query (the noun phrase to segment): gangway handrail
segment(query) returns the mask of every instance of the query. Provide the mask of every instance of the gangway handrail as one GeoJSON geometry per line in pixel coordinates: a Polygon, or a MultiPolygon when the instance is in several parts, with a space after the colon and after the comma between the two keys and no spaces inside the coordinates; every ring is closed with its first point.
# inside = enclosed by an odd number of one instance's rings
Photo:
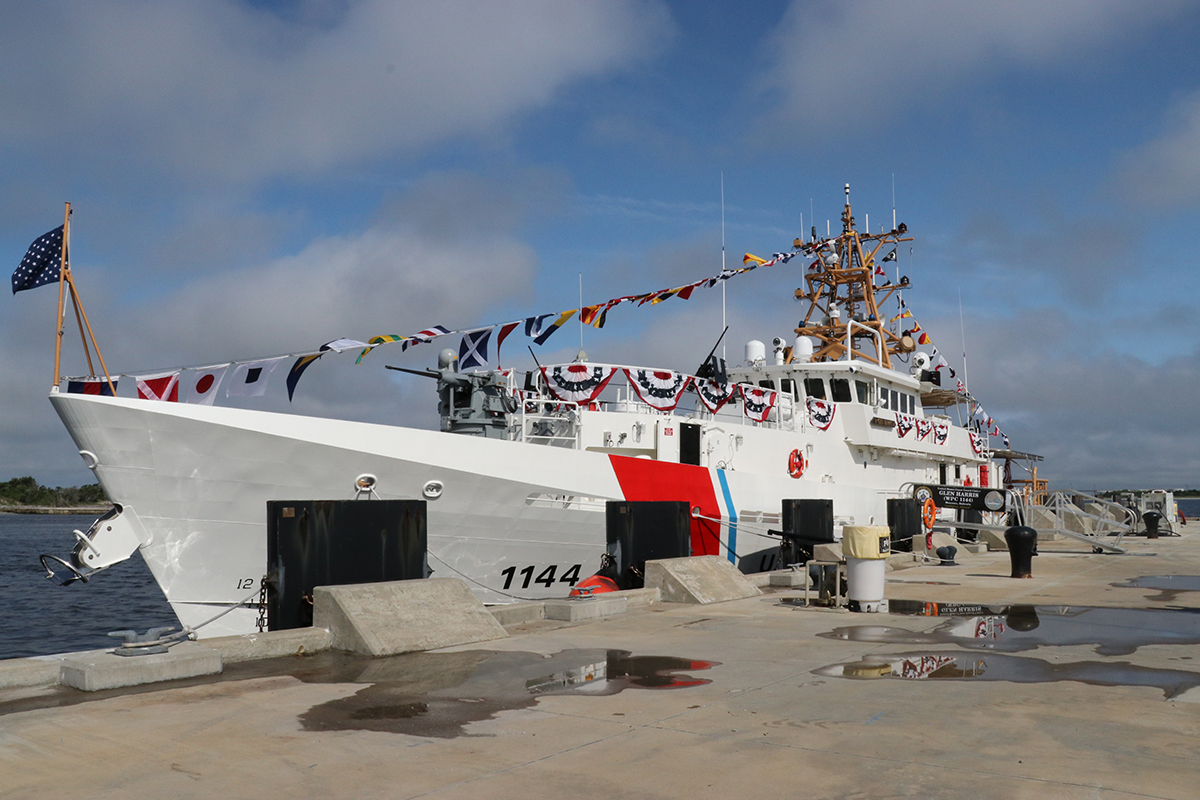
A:
{"type": "MultiPolygon", "coordinates": [[[[1050,494],[1047,505],[1037,506],[1023,503],[1025,498],[1021,498],[1022,518],[1027,524],[1030,520],[1029,511],[1033,508],[1045,508],[1053,514],[1055,521],[1055,527],[1047,531],[1059,534],[1075,540],[1084,542],[1102,551],[1123,554],[1128,551],[1120,545],[1124,535],[1129,529],[1123,524],[1087,513],[1073,504],[1066,501],[1067,493],[1074,490],[1061,490],[1050,494]],[[1079,517],[1086,517],[1116,526],[1117,538],[1116,543],[1108,542],[1099,535],[1079,533],[1068,529],[1063,518],[1066,513],[1072,513],[1079,517]],[[1064,503],[1070,506],[1070,511],[1063,507],[1064,503]]],[[[1033,528],[1039,532],[1045,529],[1033,528]]]]}

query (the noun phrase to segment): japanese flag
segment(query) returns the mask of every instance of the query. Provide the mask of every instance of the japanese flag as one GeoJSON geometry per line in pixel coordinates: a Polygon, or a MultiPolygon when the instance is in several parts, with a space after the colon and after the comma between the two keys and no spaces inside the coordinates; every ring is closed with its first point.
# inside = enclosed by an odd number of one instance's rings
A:
{"type": "Polygon", "coordinates": [[[189,378],[189,390],[187,398],[188,403],[208,405],[213,405],[217,394],[217,389],[227,369],[230,364],[221,364],[191,371],[189,378]]]}

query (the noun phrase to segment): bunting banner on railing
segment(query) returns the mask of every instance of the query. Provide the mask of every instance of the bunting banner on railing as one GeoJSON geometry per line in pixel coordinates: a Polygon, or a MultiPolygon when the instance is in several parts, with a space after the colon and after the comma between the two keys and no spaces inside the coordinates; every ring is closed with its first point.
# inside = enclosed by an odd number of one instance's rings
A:
{"type": "Polygon", "coordinates": [[[587,403],[598,397],[618,370],[617,367],[577,363],[564,366],[546,367],[539,368],[548,389],[558,400],[579,403],[587,403]]]}
{"type": "Polygon", "coordinates": [[[778,392],[771,389],[741,385],[739,389],[744,401],[743,408],[745,416],[755,422],[765,423],[769,417],[771,411],[775,406],[778,399],[778,392]]]}
{"type": "Polygon", "coordinates": [[[807,408],[811,424],[822,430],[827,430],[832,423],[836,409],[836,405],[832,402],[812,397],[807,397],[807,408]]]}
{"type": "Polygon", "coordinates": [[[737,384],[720,383],[710,378],[696,378],[693,383],[694,388],[701,403],[709,413],[716,414],[722,407],[735,398],[738,392],[737,384]]]}
{"type": "Polygon", "coordinates": [[[694,378],[678,372],[644,369],[623,369],[631,387],[642,401],[658,411],[671,411],[675,409],[687,388],[692,385],[694,378]]]}

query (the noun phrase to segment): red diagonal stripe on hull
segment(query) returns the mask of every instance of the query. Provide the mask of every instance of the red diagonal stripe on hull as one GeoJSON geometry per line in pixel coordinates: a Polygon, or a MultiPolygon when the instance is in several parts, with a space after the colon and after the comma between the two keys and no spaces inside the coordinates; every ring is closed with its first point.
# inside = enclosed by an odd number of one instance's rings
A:
{"type": "MultiPolygon", "coordinates": [[[[626,501],[687,501],[693,509],[698,507],[705,517],[720,518],[721,514],[709,468],[614,455],[609,457],[626,501]]],[[[720,524],[693,517],[691,521],[691,543],[693,555],[720,555],[720,524]]]]}

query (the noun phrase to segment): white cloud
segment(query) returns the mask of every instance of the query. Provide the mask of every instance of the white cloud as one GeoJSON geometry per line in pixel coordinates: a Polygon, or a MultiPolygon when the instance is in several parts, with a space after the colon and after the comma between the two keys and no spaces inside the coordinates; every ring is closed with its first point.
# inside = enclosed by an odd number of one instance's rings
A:
{"type": "Polygon", "coordinates": [[[198,278],[168,298],[155,300],[135,313],[148,323],[126,333],[126,358],[153,359],[168,353],[189,363],[211,359],[243,358],[303,350],[342,335],[362,339],[379,334],[408,334],[438,323],[454,329],[486,322],[484,311],[491,305],[527,294],[538,271],[538,257],[516,232],[523,219],[522,191],[542,196],[554,193],[553,176],[531,179],[534,185],[501,188],[464,172],[430,174],[381,212],[372,227],[354,235],[320,237],[294,255],[198,278]]]}
{"type": "Polygon", "coordinates": [[[1166,115],[1162,134],[1132,150],[1122,158],[1115,182],[1121,196],[1154,208],[1170,208],[1179,204],[1194,204],[1200,200],[1200,92],[1194,92],[1175,103],[1166,115]]]}
{"type": "MultiPolygon", "coordinates": [[[[110,371],[131,373],[313,350],[323,342],[344,336],[365,340],[379,334],[410,334],[437,323],[453,330],[493,322],[496,305],[529,303],[539,267],[538,257],[520,235],[530,204],[551,203],[566,190],[558,175],[535,169],[491,182],[463,172],[430,174],[380,210],[371,226],[355,234],[320,237],[295,254],[199,277],[178,289],[131,301],[117,298],[92,271],[81,282],[81,293],[110,371]]],[[[7,411],[0,420],[0,462],[41,480],[72,484],[88,478],[46,401],[53,355],[50,326],[56,295],[52,287],[16,295],[11,313],[0,320],[0,405],[7,411]]],[[[384,363],[428,366],[442,347],[458,347],[456,336],[402,355],[397,345],[386,346],[355,368],[353,352],[326,357],[306,373],[294,404],[288,404],[281,368],[273,378],[277,385],[256,408],[396,423],[437,423],[431,382],[393,380],[384,363]]],[[[64,342],[63,374],[86,374],[86,364],[71,319],[64,342]]],[[[118,392],[133,396],[128,379],[118,392]]]]}
{"type": "MultiPolygon", "coordinates": [[[[970,389],[1010,437],[1013,449],[1046,456],[1038,475],[1050,479],[1052,488],[1080,489],[1133,487],[1158,488],[1193,484],[1200,461],[1200,438],[1190,420],[1200,388],[1200,353],[1195,350],[1157,364],[1143,357],[1118,353],[1097,343],[1097,326],[1090,320],[1076,322],[1050,307],[1010,316],[966,316],[966,343],[970,360],[969,370],[970,389]]],[[[960,366],[957,318],[931,316],[927,326],[957,370],[960,366]]]]}
{"type": "Polygon", "coordinates": [[[771,65],[761,87],[777,99],[779,121],[809,133],[823,131],[829,136],[852,133],[856,126],[869,126],[893,111],[922,102],[1006,68],[1030,69],[1073,64],[1082,54],[1093,60],[1101,55],[1096,49],[1148,29],[1186,6],[1181,2],[1142,3],[1135,0],[1011,0],[1001,3],[964,3],[959,0],[915,0],[883,3],[860,0],[805,2],[794,0],[766,48],[771,65]]]}
{"type": "Polygon", "coordinates": [[[512,3],[464,0],[428,4],[364,0],[320,7],[327,13],[284,18],[235,0],[198,3],[119,0],[103,3],[59,1],[7,8],[0,34],[1,107],[0,141],[39,154],[60,151],[66,159],[118,171],[149,162],[169,175],[249,183],[267,176],[310,174],[464,136],[486,135],[502,127],[514,114],[545,104],[572,82],[625,67],[658,50],[650,45],[671,33],[669,16],[655,0],[528,0],[512,3]]]}

